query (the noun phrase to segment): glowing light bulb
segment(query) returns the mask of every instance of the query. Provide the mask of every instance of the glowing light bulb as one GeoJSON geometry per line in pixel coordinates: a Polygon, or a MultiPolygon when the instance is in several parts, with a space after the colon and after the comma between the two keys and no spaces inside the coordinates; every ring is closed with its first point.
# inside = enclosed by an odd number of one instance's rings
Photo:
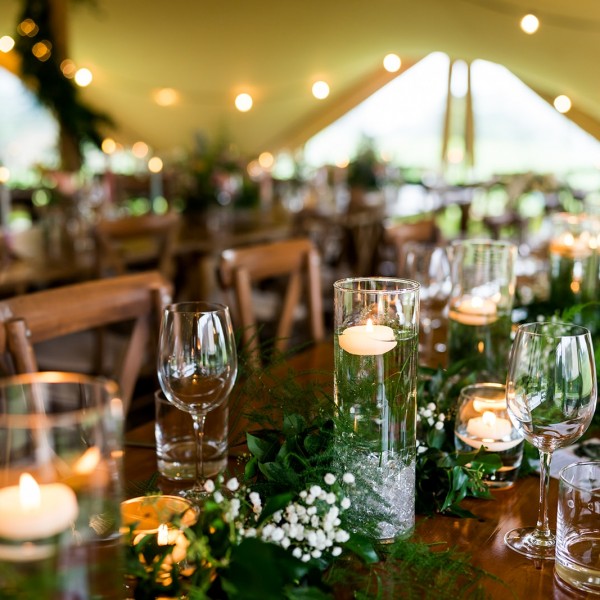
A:
{"type": "Polygon", "coordinates": [[[329,86],[326,82],[322,81],[318,81],[313,84],[312,89],[312,93],[315,98],[319,99],[323,99],[327,98],[330,92],[329,86]]]}
{"type": "Polygon", "coordinates": [[[253,100],[249,93],[241,93],[236,97],[235,101],[235,105],[237,109],[241,112],[247,112],[252,108],[253,104],[253,100]]]}
{"type": "Polygon", "coordinates": [[[9,52],[14,48],[15,44],[15,42],[13,38],[7,35],[0,37],[0,51],[4,53],[8,53],[9,52]]]}
{"type": "Polygon", "coordinates": [[[274,164],[274,159],[273,155],[269,152],[262,152],[258,158],[258,162],[262,168],[267,170],[272,168],[274,164]]]}
{"type": "Polygon", "coordinates": [[[393,73],[399,71],[401,66],[401,60],[399,56],[393,53],[390,53],[385,56],[383,60],[383,65],[386,71],[393,73]]]}
{"type": "Polygon", "coordinates": [[[175,89],[171,88],[162,88],[155,91],[153,94],[154,101],[160,106],[171,106],[176,104],[179,100],[179,94],[175,89]]]}
{"type": "Polygon", "coordinates": [[[572,108],[572,103],[569,97],[565,95],[558,95],[555,99],[553,104],[557,111],[564,114],[568,112],[572,108]]]}
{"type": "Polygon", "coordinates": [[[111,138],[105,138],[102,142],[101,147],[102,151],[106,154],[113,154],[116,150],[117,145],[116,144],[115,140],[111,138]]]}
{"type": "Polygon", "coordinates": [[[77,85],[81,87],[87,87],[92,82],[93,78],[92,72],[86,68],[81,68],[76,71],[74,76],[74,80],[77,85]]]}
{"type": "Polygon", "coordinates": [[[539,20],[535,15],[531,14],[526,14],[521,20],[520,25],[522,30],[526,33],[530,35],[535,33],[539,28],[539,24],[540,26],[539,20]]]}
{"type": "Polygon", "coordinates": [[[154,173],[158,173],[162,171],[163,167],[163,162],[159,157],[155,156],[151,158],[150,158],[148,162],[148,168],[150,172],[154,173]]]}

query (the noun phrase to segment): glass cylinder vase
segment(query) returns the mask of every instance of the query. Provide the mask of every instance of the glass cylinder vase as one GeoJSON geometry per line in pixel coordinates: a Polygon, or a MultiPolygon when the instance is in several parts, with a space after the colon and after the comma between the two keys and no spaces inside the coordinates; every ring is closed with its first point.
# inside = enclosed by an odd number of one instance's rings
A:
{"type": "Polygon", "coordinates": [[[464,360],[465,367],[474,372],[478,381],[504,382],[511,345],[511,314],[514,298],[516,280],[515,267],[517,248],[510,242],[491,240],[459,240],[452,243],[450,250],[452,288],[449,301],[448,326],[448,355],[449,365],[464,360]]]}
{"type": "Polygon", "coordinates": [[[559,309],[567,308],[576,304],[581,304],[597,299],[599,288],[599,221],[597,217],[586,214],[557,213],[553,217],[553,238],[549,245],[550,271],[550,302],[553,307],[559,309]]]}
{"type": "Polygon", "coordinates": [[[415,502],[416,400],[418,352],[419,284],[415,281],[390,278],[353,278],[337,281],[334,285],[335,399],[340,417],[336,439],[337,456],[343,470],[353,473],[357,481],[353,494],[353,528],[384,542],[411,534],[414,526],[415,502]]]}
{"type": "Polygon", "coordinates": [[[123,573],[120,525],[122,434],[123,411],[117,385],[113,382],[72,373],[29,373],[0,380],[0,589],[21,598],[123,598],[123,573]]]}

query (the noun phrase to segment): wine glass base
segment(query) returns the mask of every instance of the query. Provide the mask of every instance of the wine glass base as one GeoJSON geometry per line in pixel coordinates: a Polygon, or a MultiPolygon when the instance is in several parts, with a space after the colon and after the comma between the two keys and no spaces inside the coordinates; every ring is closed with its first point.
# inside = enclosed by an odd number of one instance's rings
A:
{"type": "Polygon", "coordinates": [[[555,560],[555,539],[554,532],[547,538],[537,535],[538,531],[535,527],[525,527],[512,530],[506,533],[504,539],[506,545],[513,550],[531,559],[550,560],[555,560]]]}
{"type": "Polygon", "coordinates": [[[193,504],[198,507],[202,507],[204,503],[211,495],[211,494],[202,488],[197,488],[192,488],[186,489],[178,491],[178,495],[184,498],[193,504]]]}

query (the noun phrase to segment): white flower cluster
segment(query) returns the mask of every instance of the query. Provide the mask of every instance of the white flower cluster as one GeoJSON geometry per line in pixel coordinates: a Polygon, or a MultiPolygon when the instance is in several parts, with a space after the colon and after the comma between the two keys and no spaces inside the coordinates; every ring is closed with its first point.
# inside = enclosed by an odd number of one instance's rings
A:
{"type": "MultiPolygon", "coordinates": [[[[298,501],[289,503],[284,509],[276,512],[262,524],[256,526],[262,511],[262,500],[257,492],[248,493],[247,502],[251,511],[245,520],[241,514],[242,501],[236,496],[228,500],[218,491],[210,480],[205,483],[205,490],[213,494],[214,501],[225,506],[224,516],[227,521],[235,524],[239,538],[257,537],[266,542],[270,542],[290,551],[293,556],[305,562],[320,558],[328,553],[335,557],[342,553],[342,545],[350,539],[350,534],[341,527],[340,513],[350,508],[350,499],[344,495],[340,487],[335,485],[337,480],[333,474],[329,473],[324,476],[325,488],[315,485],[300,493],[298,501]]],[[[236,492],[240,486],[235,478],[224,483],[230,492],[236,492]]],[[[353,485],[355,481],[353,474],[347,473],[341,478],[346,485],[353,485]]]]}
{"type": "MultiPolygon", "coordinates": [[[[426,407],[419,407],[417,413],[417,422],[430,428],[434,428],[439,431],[443,429],[446,416],[443,412],[437,413],[437,405],[433,402],[429,402],[426,407]]],[[[420,453],[426,452],[427,448],[423,443],[417,440],[417,451],[420,453]]]]}

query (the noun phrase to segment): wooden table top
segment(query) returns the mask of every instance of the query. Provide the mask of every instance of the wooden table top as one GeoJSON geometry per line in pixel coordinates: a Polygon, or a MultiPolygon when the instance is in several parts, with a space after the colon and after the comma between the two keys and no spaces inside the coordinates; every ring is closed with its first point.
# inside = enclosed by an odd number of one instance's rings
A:
{"type": "MultiPolygon", "coordinates": [[[[439,549],[453,548],[471,556],[472,564],[499,578],[500,583],[486,577],[485,587],[491,598],[512,598],[527,600],[562,600],[582,598],[586,596],[565,586],[554,576],[554,561],[533,561],[507,548],[503,540],[505,532],[515,527],[525,525],[534,525],[537,519],[539,481],[538,477],[530,476],[517,481],[514,487],[508,490],[492,492],[495,500],[465,499],[461,505],[476,515],[476,519],[458,518],[437,515],[432,517],[417,516],[415,538],[427,543],[441,543],[439,549]]],[[[153,422],[140,427],[126,434],[125,457],[125,481],[132,483],[149,478],[156,470],[153,422]]],[[[288,364],[298,371],[319,370],[321,378],[333,369],[333,351],[331,343],[324,343],[309,349],[291,359],[288,364]]],[[[549,502],[550,523],[553,529],[556,523],[557,491],[557,480],[551,480],[549,502]]],[[[159,485],[164,493],[175,493],[179,488],[177,483],[159,479],[159,485]]],[[[128,495],[137,495],[134,487],[128,490],[128,495]]]]}

